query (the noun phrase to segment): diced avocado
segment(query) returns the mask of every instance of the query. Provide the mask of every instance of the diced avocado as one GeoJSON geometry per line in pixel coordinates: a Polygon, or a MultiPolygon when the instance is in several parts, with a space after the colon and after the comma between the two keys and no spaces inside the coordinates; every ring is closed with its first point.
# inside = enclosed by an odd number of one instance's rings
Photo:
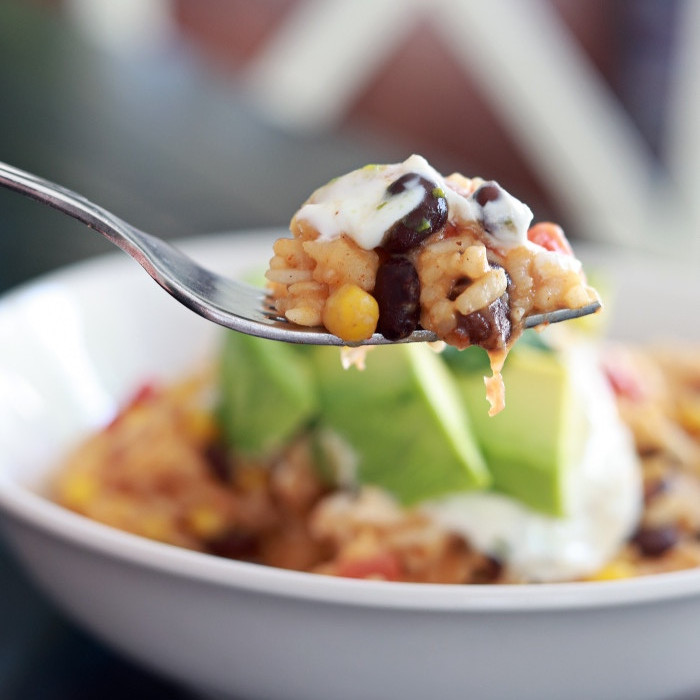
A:
{"type": "Polygon", "coordinates": [[[229,331],[225,336],[220,361],[220,401],[218,415],[226,442],[238,453],[254,456],[263,456],[281,447],[315,417],[318,405],[309,353],[290,345],[229,331]]]}
{"type": "Polygon", "coordinates": [[[564,482],[572,461],[580,458],[585,433],[581,411],[573,395],[570,371],[560,354],[541,348],[518,344],[508,357],[503,373],[506,390],[506,405],[503,411],[490,418],[487,413],[482,372],[461,372],[457,364],[452,364],[476,434],[494,480],[493,488],[509,495],[536,510],[555,516],[566,514],[564,482]]]}
{"type": "Polygon", "coordinates": [[[314,353],[321,406],[320,421],[322,426],[333,431],[355,451],[357,458],[357,477],[360,483],[373,484],[386,489],[406,505],[454,491],[483,488],[489,485],[490,476],[469,425],[469,419],[457,393],[454,379],[442,362],[429,348],[418,344],[404,344],[390,347],[376,347],[369,353],[364,371],[341,368],[337,350],[330,348],[316,348],[314,353]]]}

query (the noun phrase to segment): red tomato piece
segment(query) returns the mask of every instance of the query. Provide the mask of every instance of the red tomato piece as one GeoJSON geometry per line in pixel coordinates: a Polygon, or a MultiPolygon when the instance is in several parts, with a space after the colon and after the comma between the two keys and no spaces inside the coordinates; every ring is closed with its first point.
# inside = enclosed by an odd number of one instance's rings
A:
{"type": "Polygon", "coordinates": [[[540,222],[531,227],[528,231],[528,240],[548,250],[573,256],[573,252],[563,230],[559,225],[549,222],[540,222]]]}
{"type": "Polygon", "coordinates": [[[619,397],[625,398],[634,402],[643,400],[647,395],[642,377],[630,368],[623,365],[619,362],[608,359],[603,364],[603,370],[610,385],[615,394],[619,397]]]}
{"type": "Polygon", "coordinates": [[[401,568],[397,556],[390,552],[382,552],[366,558],[341,561],[338,566],[336,574],[343,577],[362,579],[373,578],[391,581],[399,581],[401,574],[401,568]]]}
{"type": "Polygon", "coordinates": [[[117,424],[121,418],[123,416],[135,407],[152,399],[159,393],[154,383],[146,382],[137,389],[124,406],[111,421],[107,427],[109,429],[117,424]]]}

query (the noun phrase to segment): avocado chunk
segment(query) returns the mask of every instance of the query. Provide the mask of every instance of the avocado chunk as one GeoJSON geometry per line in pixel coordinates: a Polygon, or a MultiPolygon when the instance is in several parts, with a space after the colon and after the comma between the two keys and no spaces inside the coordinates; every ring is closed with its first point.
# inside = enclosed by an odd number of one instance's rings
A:
{"type": "Polygon", "coordinates": [[[583,410],[575,399],[569,368],[563,354],[531,344],[518,344],[510,353],[503,371],[503,378],[507,388],[506,409],[490,418],[485,410],[483,372],[462,370],[457,357],[451,364],[480,445],[494,479],[493,488],[506,494],[534,509],[555,517],[566,514],[565,491],[566,475],[573,462],[581,458],[585,434],[583,410]]]}
{"type": "Polygon", "coordinates": [[[332,430],[355,452],[358,482],[383,487],[406,505],[451,492],[484,488],[489,485],[490,476],[470,427],[469,418],[456,390],[454,379],[438,356],[427,347],[419,344],[403,344],[389,347],[375,347],[368,356],[365,369],[361,371],[341,368],[337,348],[315,348],[314,355],[321,409],[320,422],[322,428],[332,430]]]}
{"type": "Polygon", "coordinates": [[[237,453],[253,457],[265,456],[281,448],[296,434],[312,421],[317,412],[317,399],[309,353],[303,348],[229,331],[224,338],[220,361],[220,393],[218,417],[226,443],[237,453]]]}

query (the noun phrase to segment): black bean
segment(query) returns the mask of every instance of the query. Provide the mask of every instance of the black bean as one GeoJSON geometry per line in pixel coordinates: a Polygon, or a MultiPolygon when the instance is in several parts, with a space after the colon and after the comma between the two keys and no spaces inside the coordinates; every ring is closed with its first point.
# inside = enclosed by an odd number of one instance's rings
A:
{"type": "Polygon", "coordinates": [[[487,350],[499,349],[505,347],[512,333],[512,325],[509,314],[509,295],[505,293],[487,307],[467,315],[457,314],[457,326],[454,332],[457,337],[456,343],[459,347],[471,345],[477,345],[487,350]]]}
{"type": "Polygon", "coordinates": [[[498,559],[492,556],[485,555],[483,561],[475,570],[473,574],[472,583],[495,583],[503,573],[504,569],[503,563],[498,559]]]}
{"type": "Polygon", "coordinates": [[[501,197],[502,189],[496,182],[491,181],[484,184],[474,192],[473,196],[476,202],[483,208],[489,201],[495,201],[501,197]]]}
{"type": "Polygon", "coordinates": [[[483,209],[488,202],[497,201],[502,195],[503,191],[499,184],[493,181],[489,181],[483,185],[473,193],[473,198],[482,209],[480,220],[485,230],[492,234],[495,233],[501,224],[498,220],[488,216],[483,209]]]}
{"type": "MultiPolygon", "coordinates": [[[[466,347],[470,345],[477,345],[487,350],[493,350],[502,348],[506,346],[512,334],[512,322],[510,316],[510,292],[512,288],[512,279],[506,270],[507,291],[499,298],[486,307],[467,315],[457,313],[457,326],[454,332],[454,339],[457,347],[466,347]]],[[[471,281],[467,277],[456,280],[447,298],[454,300],[468,287],[471,281]]],[[[489,267],[504,269],[497,263],[491,262],[489,267]]]]}
{"type": "Polygon", "coordinates": [[[377,330],[389,340],[399,340],[408,336],[416,329],[420,320],[420,281],[416,270],[412,263],[406,257],[392,256],[383,262],[378,269],[373,293],[379,307],[379,317],[377,330]]]}
{"type": "Polygon", "coordinates": [[[642,554],[649,557],[659,557],[675,546],[678,542],[680,538],[680,534],[677,528],[671,525],[656,527],[640,527],[633,538],[633,541],[639,549],[642,554]]]}
{"type": "Polygon", "coordinates": [[[225,446],[219,443],[212,443],[206,447],[205,454],[206,461],[211,473],[220,481],[227,485],[230,481],[231,467],[225,446]]]}
{"type": "Polygon", "coordinates": [[[254,560],[259,556],[259,541],[257,537],[254,533],[239,528],[235,528],[211,540],[207,544],[207,551],[212,554],[223,557],[235,559],[254,560]]]}
{"type": "Polygon", "coordinates": [[[430,235],[443,227],[447,220],[447,203],[444,192],[433,182],[416,173],[409,173],[402,176],[388,186],[387,191],[388,196],[394,196],[410,188],[421,187],[424,193],[423,197],[418,205],[409,213],[391,226],[385,234],[381,246],[390,253],[400,253],[409,250],[417,245],[430,235]]]}

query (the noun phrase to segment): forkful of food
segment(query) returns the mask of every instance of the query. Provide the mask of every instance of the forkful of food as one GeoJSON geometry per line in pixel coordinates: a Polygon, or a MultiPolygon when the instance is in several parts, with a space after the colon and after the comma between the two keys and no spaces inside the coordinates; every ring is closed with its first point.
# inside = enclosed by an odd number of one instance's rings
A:
{"type": "Polygon", "coordinates": [[[372,345],[443,340],[460,348],[476,344],[493,353],[506,350],[525,329],[598,312],[601,299],[589,285],[561,229],[551,222],[529,226],[533,213],[496,183],[454,174],[444,178],[417,154],[399,164],[370,165],[339,177],[315,191],[292,219],[290,236],[276,240],[267,275],[269,290],[257,289],[204,268],[171,244],[137,228],[71,190],[1,162],[0,185],[23,194],[75,218],[102,235],[130,255],[167,292],[199,315],[239,332],[286,342],[322,345],[372,345]]]}

